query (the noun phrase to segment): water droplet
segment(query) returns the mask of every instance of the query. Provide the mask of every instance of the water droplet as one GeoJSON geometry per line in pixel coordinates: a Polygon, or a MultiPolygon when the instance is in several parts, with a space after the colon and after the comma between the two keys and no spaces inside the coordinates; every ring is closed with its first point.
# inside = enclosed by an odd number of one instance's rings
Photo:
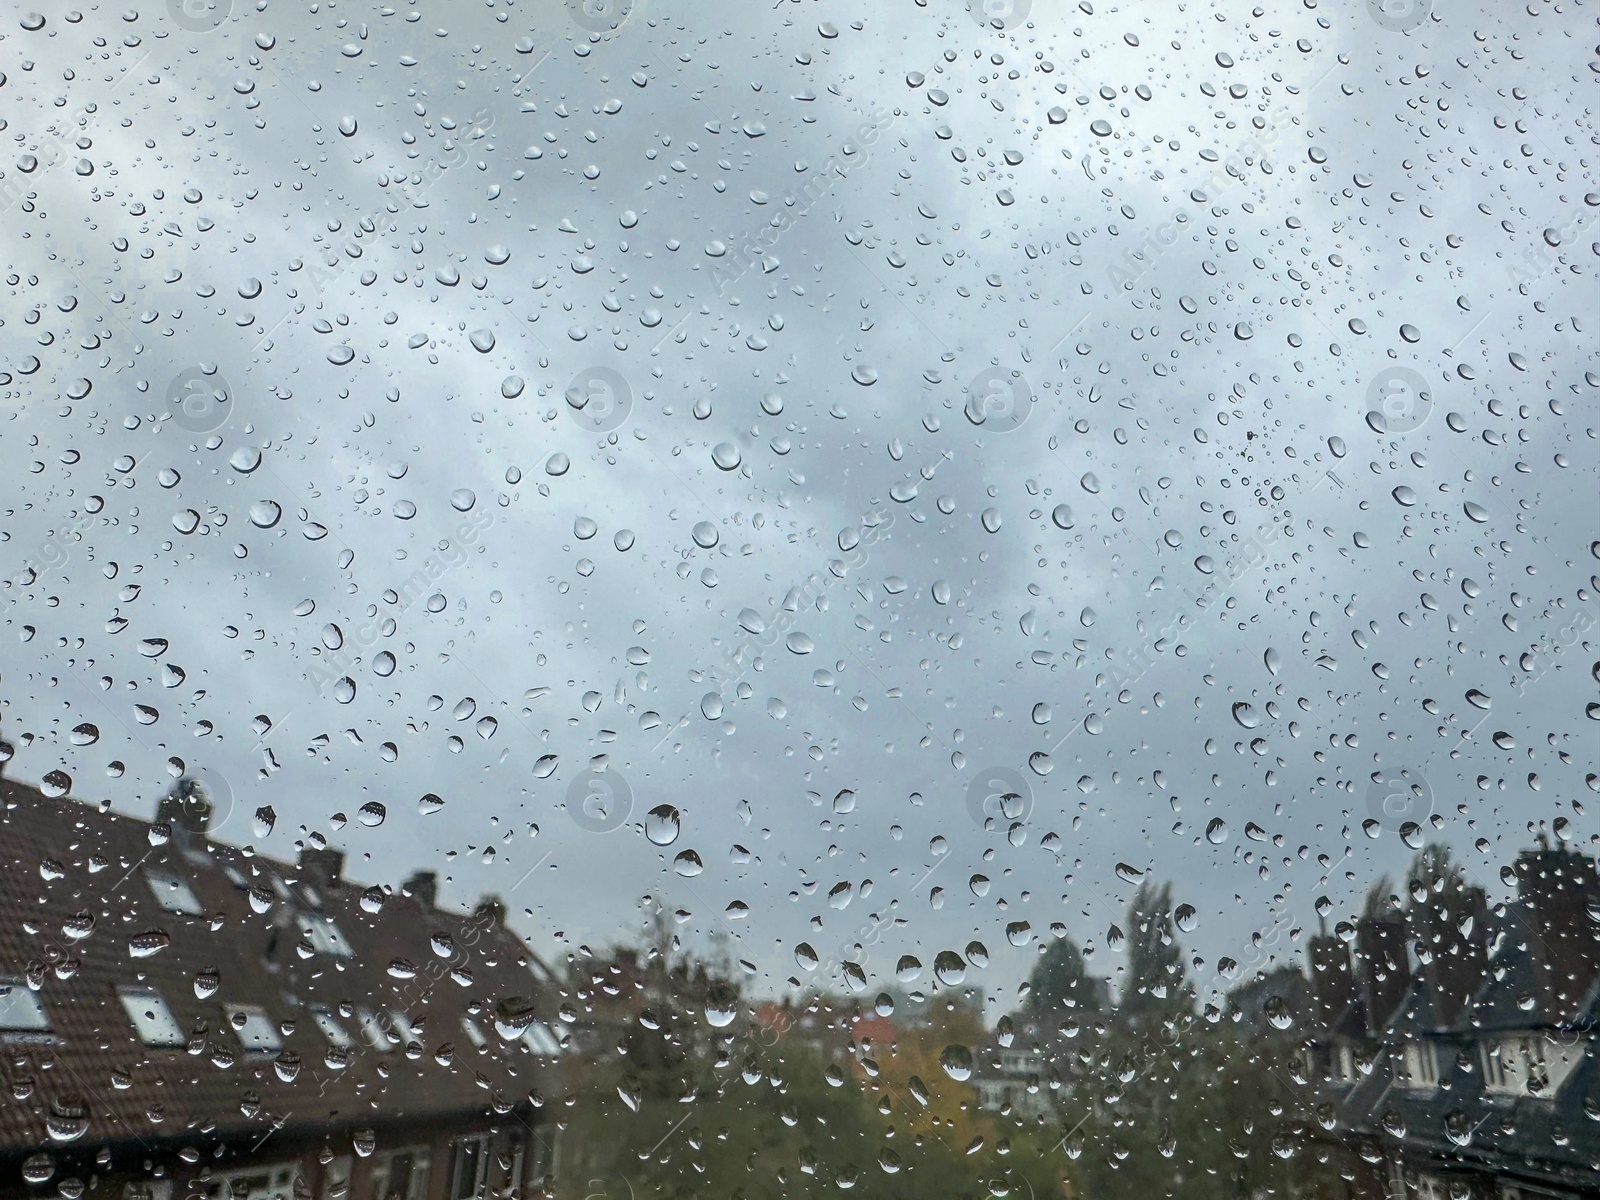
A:
{"type": "Polygon", "coordinates": [[[963,1083],[971,1077],[973,1070],[973,1061],[971,1052],[965,1045],[953,1044],[947,1046],[940,1055],[940,1066],[950,1078],[963,1083]]]}
{"type": "Polygon", "coordinates": [[[679,838],[681,827],[681,814],[677,808],[669,804],[662,804],[650,810],[645,823],[645,832],[649,841],[658,846],[669,846],[679,838]]]}
{"type": "Polygon", "coordinates": [[[268,500],[253,502],[249,510],[249,521],[258,528],[267,529],[275,527],[281,518],[282,512],[281,506],[275,502],[268,500]]]}

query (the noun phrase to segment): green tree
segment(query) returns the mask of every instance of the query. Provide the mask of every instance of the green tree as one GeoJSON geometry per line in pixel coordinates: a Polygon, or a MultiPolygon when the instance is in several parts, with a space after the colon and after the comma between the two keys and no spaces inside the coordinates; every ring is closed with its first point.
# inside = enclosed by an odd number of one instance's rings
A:
{"type": "Polygon", "coordinates": [[[1180,947],[1173,933],[1171,885],[1145,880],[1130,902],[1127,915],[1128,960],[1127,977],[1121,992],[1121,1015],[1130,1024],[1169,1023],[1194,1011],[1194,988],[1187,978],[1180,947]]]}
{"type": "Polygon", "coordinates": [[[1099,1001],[1092,980],[1088,978],[1080,948],[1069,938],[1063,938],[1049,944],[1042,952],[1030,975],[1023,1009],[1032,1013],[1060,1011],[1068,1008],[1083,1012],[1099,1012],[1099,1001]]]}

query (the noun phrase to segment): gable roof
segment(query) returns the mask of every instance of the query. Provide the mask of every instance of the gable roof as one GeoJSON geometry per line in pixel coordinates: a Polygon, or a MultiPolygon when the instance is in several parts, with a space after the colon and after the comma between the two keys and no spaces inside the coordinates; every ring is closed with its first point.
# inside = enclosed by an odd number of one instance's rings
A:
{"type": "MultiPolygon", "coordinates": [[[[398,890],[389,895],[341,880],[310,882],[314,872],[199,837],[0,779],[0,943],[0,981],[32,990],[48,1021],[48,1031],[0,1030],[0,1084],[16,1102],[0,1106],[0,1155],[53,1143],[48,1124],[80,1144],[191,1145],[258,1137],[275,1128],[322,1128],[532,1108],[528,1096],[558,1048],[545,1023],[555,1003],[551,972],[490,912],[473,915],[438,910],[398,890]],[[150,1046],[140,1039],[118,989],[158,993],[187,1044],[150,1046]],[[386,1024],[416,1041],[380,1049],[363,1034],[386,1024]],[[261,1009],[239,1030],[229,1020],[239,1005],[261,1009]],[[464,1024],[475,1001],[477,1029],[464,1024]]],[[[157,1008],[141,993],[140,1012],[157,1008]]]]}

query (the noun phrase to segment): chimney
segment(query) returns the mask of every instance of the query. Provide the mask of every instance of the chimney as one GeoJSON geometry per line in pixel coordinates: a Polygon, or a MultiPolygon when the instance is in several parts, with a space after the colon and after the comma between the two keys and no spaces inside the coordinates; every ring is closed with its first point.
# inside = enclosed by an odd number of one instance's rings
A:
{"type": "Polygon", "coordinates": [[[1528,911],[1531,928],[1525,929],[1541,1006],[1549,1020],[1556,1021],[1571,1015],[1573,1009],[1584,997],[1600,969],[1600,875],[1593,860],[1562,848],[1551,849],[1542,840],[1538,849],[1521,852],[1515,864],[1519,899],[1528,911]]]}
{"type": "Polygon", "coordinates": [[[329,890],[341,881],[345,855],[343,851],[328,847],[306,846],[300,850],[299,861],[301,882],[321,891],[329,890]]]}
{"type": "Polygon", "coordinates": [[[427,911],[436,908],[438,885],[437,874],[432,871],[416,871],[402,884],[402,890],[414,897],[427,911]]]}
{"type": "Polygon", "coordinates": [[[482,897],[474,910],[474,916],[492,926],[498,927],[504,923],[506,912],[506,906],[499,896],[490,894],[482,897]]]}
{"type": "Polygon", "coordinates": [[[1362,917],[1357,923],[1355,966],[1357,993],[1365,1010],[1368,1032],[1374,1035],[1380,1034],[1395,1014],[1410,984],[1405,921],[1398,916],[1362,917]]]}
{"type": "Polygon", "coordinates": [[[176,834],[182,832],[203,838],[207,833],[214,806],[204,787],[196,780],[187,776],[180,779],[169,793],[159,799],[155,816],[155,823],[170,825],[176,834]]]}
{"type": "Polygon", "coordinates": [[[1310,939],[1308,948],[1309,984],[1314,1001],[1318,1025],[1329,1029],[1356,996],[1356,985],[1352,972],[1350,956],[1344,941],[1335,935],[1319,934],[1310,939]]]}

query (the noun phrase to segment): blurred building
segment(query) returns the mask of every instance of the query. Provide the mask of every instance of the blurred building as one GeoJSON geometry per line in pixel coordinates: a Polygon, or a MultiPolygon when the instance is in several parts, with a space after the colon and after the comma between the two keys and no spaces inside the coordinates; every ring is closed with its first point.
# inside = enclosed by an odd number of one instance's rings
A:
{"type": "Polygon", "coordinates": [[[1319,1094],[1328,1140],[1352,1152],[1359,1194],[1505,1200],[1600,1195],[1600,882],[1593,858],[1543,845],[1520,855],[1506,877],[1516,881],[1516,899],[1490,908],[1475,888],[1463,893],[1445,921],[1420,924],[1414,914],[1370,917],[1314,941],[1298,1033],[1306,1039],[1305,1073],[1319,1094]]]}
{"type": "Polygon", "coordinates": [[[435,876],[416,874],[401,889],[360,885],[343,877],[343,855],[312,834],[291,863],[211,840],[212,806],[204,791],[186,782],[160,801],[153,823],[0,779],[0,1088],[0,1193],[68,1197],[434,1200],[528,1194],[552,1178],[560,1159],[539,1083],[563,1052],[552,1021],[556,985],[545,965],[505,926],[503,904],[488,897],[470,914],[439,909],[435,876]]]}
{"type": "Polygon", "coordinates": [[[1113,1011],[1113,1000],[1109,979],[1085,975],[1083,982],[1093,1007],[1086,1009],[1020,1011],[1002,1018],[975,1050],[972,1081],[980,1110],[1007,1114],[1026,1120],[1059,1115],[1065,1105],[1075,1104],[1083,1087],[1085,1071],[1079,1051],[1093,1036],[1093,1030],[1103,1014],[1113,1011]]]}

